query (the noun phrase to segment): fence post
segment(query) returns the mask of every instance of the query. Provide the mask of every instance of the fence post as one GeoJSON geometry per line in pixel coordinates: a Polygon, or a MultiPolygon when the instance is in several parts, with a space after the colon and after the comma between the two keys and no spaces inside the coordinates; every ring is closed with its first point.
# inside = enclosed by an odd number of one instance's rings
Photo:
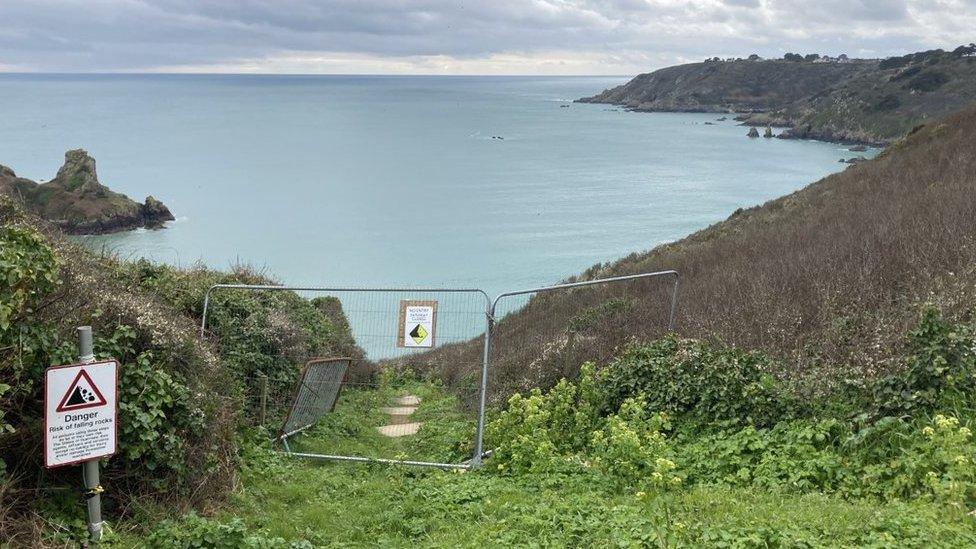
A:
{"type": "MultiPolygon", "coordinates": [[[[85,495],[87,499],[88,529],[92,540],[99,541],[102,535],[103,523],[101,516],[101,508],[100,495],[103,490],[100,484],[98,458],[86,461],[82,463],[83,482],[86,488],[85,495]]],[[[83,326],[78,328],[79,342],[79,362],[86,364],[94,362],[92,330],[90,326],[83,326]]]]}
{"type": "Polygon", "coordinates": [[[259,381],[260,391],[260,410],[259,415],[260,425],[265,425],[267,416],[268,385],[268,379],[267,375],[262,374],[259,381]]]}
{"type": "Polygon", "coordinates": [[[472,468],[479,468],[482,464],[484,431],[485,427],[485,419],[486,397],[488,378],[488,371],[491,353],[491,334],[494,323],[494,318],[495,302],[497,299],[488,304],[486,311],[486,322],[483,346],[482,367],[480,387],[480,393],[474,455],[472,457],[471,464],[472,468]]]}

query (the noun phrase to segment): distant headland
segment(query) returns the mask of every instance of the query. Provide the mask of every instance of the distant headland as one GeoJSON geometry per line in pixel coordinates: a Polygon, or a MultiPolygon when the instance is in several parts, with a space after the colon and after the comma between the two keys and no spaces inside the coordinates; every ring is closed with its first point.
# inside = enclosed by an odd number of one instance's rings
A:
{"type": "Polygon", "coordinates": [[[970,44],[948,51],[936,49],[883,59],[853,59],[846,56],[830,57],[789,53],[780,59],[763,59],[756,55],[745,58],[720,59],[716,57],[702,62],[669,67],[637,76],[627,83],[590,97],[580,98],[578,102],[615,104],[634,111],[653,112],[701,112],[738,113],[737,120],[748,126],[775,126],[789,128],[776,137],[785,138],[806,138],[847,143],[886,145],[906,135],[919,125],[957,111],[976,100],[976,45],[970,44]]]}
{"type": "Polygon", "coordinates": [[[13,170],[0,164],[0,194],[8,195],[21,202],[27,210],[52,223],[68,234],[77,235],[114,233],[139,228],[161,228],[165,222],[176,219],[162,202],[149,195],[141,204],[120,193],[114,192],[98,181],[94,159],[84,149],[67,150],[64,164],[50,182],[40,183],[16,176],[13,170]]]}

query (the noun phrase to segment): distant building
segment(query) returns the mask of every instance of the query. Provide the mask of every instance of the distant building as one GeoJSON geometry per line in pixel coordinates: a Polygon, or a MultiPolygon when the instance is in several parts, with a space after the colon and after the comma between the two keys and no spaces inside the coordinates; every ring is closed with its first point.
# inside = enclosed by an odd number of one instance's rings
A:
{"type": "Polygon", "coordinates": [[[814,63],[849,63],[853,61],[845,54],[842,54],[836,57],[833,57],[826,55],[812,61],[814,63]]]}

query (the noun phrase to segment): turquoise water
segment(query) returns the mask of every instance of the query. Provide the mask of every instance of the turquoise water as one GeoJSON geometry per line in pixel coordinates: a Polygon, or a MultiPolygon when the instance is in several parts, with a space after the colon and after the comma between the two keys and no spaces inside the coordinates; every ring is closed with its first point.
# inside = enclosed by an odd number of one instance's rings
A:
{"type": "Polygon", "coordinates": [[[754,205],[794,190],[843,167],[838,158],[853,156],[837,144],[745,138],[746,128],[707,114],[635,114],[600,105],[569,104],[569,100],[621,83],[627,78],[583,77],[140,76],[76,76],[0,75],[0,162],[31,179],[51,179],[69,148],[84,147],[97,159],[100,181],[141,201],[149,193],[164,201],[179,219],[163,230],[84,238],[90,244],[186,266],[199,260],[219,268],[246,261],[289,283],[328,285],[474,285],[491,293],[558,281],[587,267],[676,239],[726,217],[737,208],[754,205]]]}

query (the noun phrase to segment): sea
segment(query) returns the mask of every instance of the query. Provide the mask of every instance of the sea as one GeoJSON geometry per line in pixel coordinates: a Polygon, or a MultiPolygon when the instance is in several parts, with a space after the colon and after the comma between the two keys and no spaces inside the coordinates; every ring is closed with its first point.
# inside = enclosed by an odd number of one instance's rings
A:
{"type": "Polygon", "coordinates": [[[574,99],[623,83],[628,77],[275,76],[266,75],[72,75],[0,74],[0,163],[33,180],[52,179],[69,148],[85,148],[96,160],[100,182],[139,201],[152,194],[170,207],[177,219],[163,228],[80,238],[86,245],[131,258],[143,257],[184,267],[200,263],[222,270],[243,262],[285,283],[318,286],[475,287],[492,293],[555,283],[594,265],[673,241],[728,217],[735,209],[763,203],[846,167],[837,160],[858,155],[840,145],[813,141],[746,138],[747,128],[717,114],[637,113],[606,105],[572,103],[574,99]]]}

